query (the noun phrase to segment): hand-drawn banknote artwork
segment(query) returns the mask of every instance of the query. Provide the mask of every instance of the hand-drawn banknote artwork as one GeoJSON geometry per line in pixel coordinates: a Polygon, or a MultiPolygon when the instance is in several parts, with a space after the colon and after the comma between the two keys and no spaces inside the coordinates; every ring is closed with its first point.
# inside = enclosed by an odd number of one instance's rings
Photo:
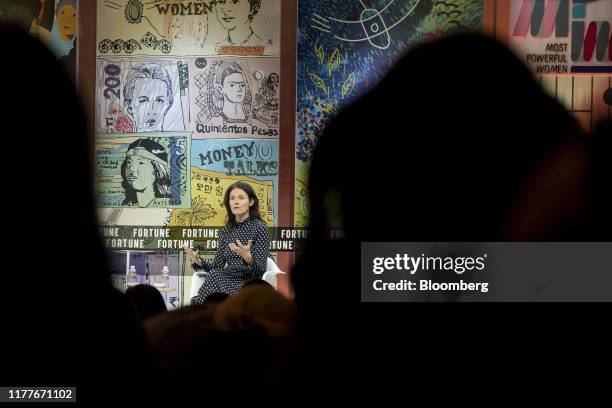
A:
{"type": "Polygon", "coordinates": [[[232,46],[237,45],[264,46],[264,40],[253,30],[252,21],[259,11],[261,7],[261,0],[217,0],[215,6],[217,19],[226,32],[226,37],[216,45],[223,46],[228,45],[232,46]]]}
{"type": "Polygon", "coordinates": [[[247,56],[260,55],[270,56],[279,54],[280,22],[280,0],[210,0],[198,1],[176,0],[99,0],[98,5],[98,22],[97,27],[98,55],[110,54],[125,55],[133,54],[155,56],[202,56],[228,55],[247,56]]]}
{"type": "Polygon", "coordinates": [[[271,219],[277,219],[277,212],[276,199],[278,192],[278,140],[246,139],[205,139],[192,141],[191,156],[191,167],[218,173],[222,173],[226,176],[245,176],[254,181],[268,181],[272,183],[273,189],[272,204],[266,208],[274,210],[271,219]]]}
{"type": "Polygon", "coordinates": [[[273,182],[257,180],[251,177],[234,175],[230,177],[223,172],[207,171],[193,166],[191,183],[192,193],[192,207],[188,209],[174,209],[170,219],[169,226],[200,226],[221,227],[225,225],[227,213],[223,201],[226,189],[235,182],[240,181],[249,183],[254,189],[259,199],[260,213],[263,220],[271,227],[275,225],[275,194],[273,182]]]}
{"type": "Polygon", "coordinates": [[[278,126],[279,120],[279,94],[280,78],[278,73],[272,72],[263,79],[255,96],[255,102],[253,108],[253,113],[256,118],[270,126],[278,126]]]}
{"type": "Polygon", "coordinates": [[[223,198],[227,187],[235,181],[246,181],[254,187],[260,200],[260,212],[262,217],[270,226],[274,226],[274,221],[278,216],[277,210],[278,178],[278,140],[244,139],[206,139],[193,141],[191,151],[192,187],[192,208],[174,210],[170,220],[170,225],[187,226],[221,226],[225,224],[226,211],[223,204],[223,198]]]}
{"type": "Polygon", "coordinates": [[[217,20],[226,36],[221,40],[216,43],[216,49],[219,54],[230,55],[263,55],[267,45],[273,45],[274,39],[265,40],[263,35],[258,32],[263,28],[254,24],[259,14],[262,10],[262,4],[264,9],[270,6],[273,2],[265,2],[261,0],[217,0],[215,6],[217,20]]]}
{"type": "Polygon", "coordinates": [[[228,176],[243,175],[258,179],[275,181],[278,174],[278,140],[246,139],[205,139],[192,141],[191,154],[191,165],[202,169],[223,172],[228,176]]]}
{"type": "Polygon", "coordinates": [[[279,111],[278,106],[280,82],[278,60],[265,58],[244,60],[228,59],[213,59],[197,58],[191,67],[192,101],[191,109],[194,128],[194,138],[242,138],[246,137],[259,138],[278,138],[279,111]]]}
{"type": "Polygon", "coordinates": [[[172,59],[156,60],[131,60],[119,59],[115,60],[97,59],[97,90],[96,103],[97,115],[96,126],[98,132],[115,133],[181,131],[187,128],[189,120],[189,76],[187,63],[172,59]]]}
{"type": "Polygon", "coordinates": [[[483,31],[484,2],[479,0],[300,0],[298,4],[298,39],[296,141],[296,182],[294,219],[307,224],[308,218],[303,203],[307,201],[303,186],[306,186],[310,160],[319,136],[326,125],[340,110],[373,87],[405,52],[419,42],[461,31],[483,31]]]}
{"type": "Polygon", "coordinates": [[[191,14],[181,15],[180,13],[175,15],[169,13],[164,16],[164,21],[163,26],[165,30],[165,37],[177,45],[180,44],[179,48],[202,49],[207,45],[209,28],[208,27],[208,15],[191,14]]]}
{"type": "Polygon", "coordinates": [[[96,158],[97,162],[96,181],[96,197],[98,207],[113,207],[166,208],[189,207],[191,204],[188,180],[190,173],[190,135],[186,133],[169,133],[146,133],[123,135],[98,134],[96,141],[96,158]]]}

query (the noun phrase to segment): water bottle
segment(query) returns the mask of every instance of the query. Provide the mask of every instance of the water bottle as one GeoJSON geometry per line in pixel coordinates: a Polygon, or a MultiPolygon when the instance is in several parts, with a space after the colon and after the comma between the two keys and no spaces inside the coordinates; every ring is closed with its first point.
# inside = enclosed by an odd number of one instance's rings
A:
{"type": "Polygon", "coordinates": [[[170,275],[169,269],[168,266],[164,266],[162,270],[162,287],[167,288],[169,287],[170,275]]]}
{"type": "Polygon", "coordinates": [[[134,286],[138,284],[138,277],[136,269],[134,265],[131,265],[129,269],[127,282],[127,286],[130,287],[134,286]]]}

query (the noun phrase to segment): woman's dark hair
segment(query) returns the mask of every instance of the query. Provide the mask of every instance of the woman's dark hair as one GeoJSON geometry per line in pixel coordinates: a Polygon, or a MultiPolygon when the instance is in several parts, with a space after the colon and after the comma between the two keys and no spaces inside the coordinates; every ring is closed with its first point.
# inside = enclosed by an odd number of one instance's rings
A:
{"type": "Polygon", "coordinates": [[[234,183],[228,187],[225,193],[224,200],[224,205],[227,211],[226,226],[228,227],[232,227],[237,225],[235,217],[231,211],[231,208],[229,203],[230,199],[230,194],[232,190],[237,189],[241,189],[247,193],[249,199],[255,200],[253,204],[249,209],[249,218],[261,220],[259,209],[259,201],[257,196],[253,188],[247,183],[238,181],[234,183]]]}
{"type": "Polygon", "coordinates": [[[261,0],[249,0],[250,6],[249,16],[249,20],[252,21],[255,16],[259,11],[261,7],[261,0]]]}

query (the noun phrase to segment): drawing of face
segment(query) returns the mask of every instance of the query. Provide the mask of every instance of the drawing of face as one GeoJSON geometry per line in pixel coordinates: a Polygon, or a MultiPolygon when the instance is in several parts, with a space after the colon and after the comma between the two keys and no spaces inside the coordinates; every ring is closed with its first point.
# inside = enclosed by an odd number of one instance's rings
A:
{"type": "Polygon", "coordinates": [[[267,82],[268,89],[269,89],[275,93],[279,85],[279,78],[277,74],[273,73],[272,74],[271,73],[267,82]]]}
{"type": "Polygon", "coordinates": [[[240,73],[233,73],[225,77],[222,88],[222,93],[228,101],[235,103],[242,103],[244,100],[246,92],[246,82],[243,75],[240,73]]]}
{"type": "Polygon", "coordinates": [[[231,31],[240,26],[249,24],[250,3],[249,0],[221,0],[217,2],[216,10],[218,19],[221,24],[226,30],[231,31]]]}
{"type": "Polygon", "coordinates": [[[141,78],[134,81],[134,90],[131,102],[128,107],[128,111],[134,120],[136,131],[163,131],[163,126],[164,118],[169,106],[166,82],[158,79],[141,78]]]}
{"type": "Polygon", "coordinates": [[[76,32],[77,26],[77,22],[76,9],[71,5],[65,5],[60,9],[59,14],[55,17],[58,25],[60,36],[64,41],[69,41],[73,39],[76,32]]]}
{"type": "Polygon", "coordinates": [[[128,183],[133,189],[140,192],[153,190],[155,178],[153,166],[151,160],[137,155],[129,155],[127,158],[126,168],[126,172],[125,172],[128,183]]]}

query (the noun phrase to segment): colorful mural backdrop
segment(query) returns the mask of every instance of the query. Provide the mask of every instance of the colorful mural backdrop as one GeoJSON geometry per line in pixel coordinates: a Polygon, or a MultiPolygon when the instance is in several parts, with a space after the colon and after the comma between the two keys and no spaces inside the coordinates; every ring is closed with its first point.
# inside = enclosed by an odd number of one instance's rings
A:
{"type": "Polygon", "coordinates": [[[541,0],[518,0],[510,2],[509,43],[518,55],[539,77],[543,88],[565,106],[579,122],[585,131],[591,132],[599,121],[611,118],[612,93],[612,31],[609,27],[612,23],[612,0],[559,0],[554,2],[541,0]]]}
{"type": "Polygon", "coordinates": [[[537,74],[600,73],[612,74],[612,50],[611,43],[612,33],[610,29],[612,22],[612,0],[560,0],[552,2],[546,2],[542,0],[517,0],[510,3],[510,43],[520,56],[537,74]]]}
{"type": "Polygon", "coordinates": [[[98,5],[98,22],[97,27],[98,49],[101,54],[120,55],[174,56],[226,55],[251,56],[256,55],[277,56],[279,52],[279,42],[280,0],[210,0],[196,1],[174,0],[99,0],[98,5]]]}
{"type": "Polygon", "coordinates": [[[318,137],[328,121],[342,108],[374,86],[388,70],[391,65],[416,43],[455,32],[470,30],[481,31],[483,27],[484,7],[482,0],[451,0],[443,1],[421,0],[299,0],[298,7],[297,123],[296,128],[296,173],[294,219],[295,226],[308,226],[308,200],[307,177],[310,159],[318,137]]]}
{"type": "Polygon", "coordinates": [[[1,0],[0,5],[0,21],[7,21],[18,25],[47,45],[61,62],[75,83],[76,81],[77,2],[77,0],[1,0]]]}
{"type": "Polygon", "coordinates": [[[117,260],[114,265],[116,285],[123,288],[137,281],[142,283],[145,269],[149,271],[149,283],[156,284],[171,309],[188,303],[192,271],[181,250],[182,245],[195,243],[192,239],[173,239],[164,228],[182,227],[191,228],[224,226],[227,212],[223,204],[223,197],[228,186],[236,181],[248,181],[258,193],[261,215],[270,227],[275,226],[278,218],[278,140],[280,76],[280,0],[219,0],[211,1],[153,0],[98,0],[97,5],[96,142],[96,198],[105,241],[117,260]],[[161,274],[165,265],[171,278],[164,280],[161,274]],[[114,227],[121,227],[121,234],[115,233],[114,227]],[[131,266],[137,270],[135,279],[131,266]]]}

